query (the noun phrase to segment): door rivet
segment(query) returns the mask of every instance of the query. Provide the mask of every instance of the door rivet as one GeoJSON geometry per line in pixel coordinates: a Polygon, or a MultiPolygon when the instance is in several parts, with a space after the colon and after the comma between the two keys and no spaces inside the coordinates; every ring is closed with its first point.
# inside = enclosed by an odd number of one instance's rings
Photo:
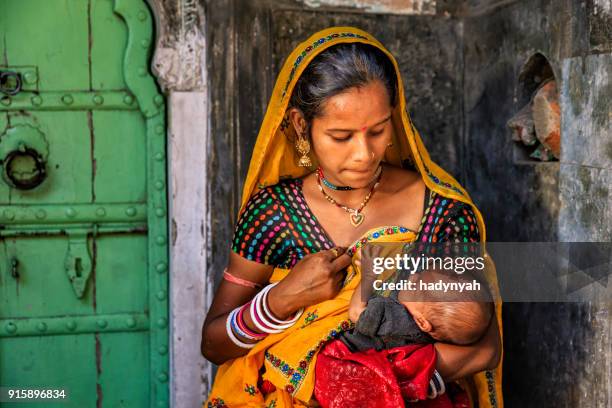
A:
{"type": "Polygon", "coordinates": [[[106,213],[105,209],[100,207],[96,209],[96,215],[100,217],[104,217],[106,214],[106,213]]]}
{"type": "Polygon", "coordinates": [[[25,83],[30,84],[35,84],[38,78],[36,73],[31,71],[24,73],[24,77],[25,83]]]}
{"type": "Polygon", "coordinates": [[[33,96],[31,99],[31,103],[36,106],[40,106],[42,103],[42,99],[41,97],[37,95],[38,96],[33,96]]]}
{"type": "Polygon", "coordinates": [[[161,125],[157,125],[155,129],[156,133],[161,135],[162,134],[164,133],[164,127],[161,125]]]}
{"type": "Polygon", "coordinates": [[[145,49],[147,49],[149,45],[149,40],[147,39],[143,39],[141,42],[141,46],[145,49]]]}
{"type": "Polygon", "coordinates": [[[147,72],[147,69],[144,67],[142,67],[138,69],[138,72],[139,76],[143,77],[146,76],[147,72]]]}
{"type": "Polygon", "coordinates": [[[5,328],[6,332],[11,333],[15,333],[17,330],[17,326],[12,322],[10,322],[6,324],[5,328]]]}
{"type": "Polygon", "coordinates": [[[103,328],[107,327],[107,323],[108,324],[106,320],[102,319],[98,320],[97,323],[98,327],[103,328]]]}
{"type": "Polygon", "coordinates": [[[37,326],[37,330],[41,332],[45,332],[47,330],[47,326],[44,322],[40,322],[37,326]]]}
{"type": "Polygon", "coordinates": [[[156,296],[158,300],[162,301],[166,298],[166,294],[165,291],[161,290],[157,293],[157,295],[156,296]]]}
{"type": "Polygon", "coordinates": [[[146,12],[141,10],[141,12],[140,10],[137,16],[140,21],[145,21],[147,17],[147,13],[146,12]]]}
{"type": "Polygon", "coordinates": [[[165,212],[163,208],[157,208],[155,211],[156,215],[159,217],[163,217],[165,214],[165,212]]]}
{"type": "Polygon", "coordinates": [[[125,212],[128,216],[132,217],[136,215],[137,211],[134,207],[128,207],[125,212]]]}
{"type": "Polygon", "coordinates": [[[36,218],[40,219],[44,219],[46,216],[46,212],[44,210],[40,209],[35,213],[36,218]]]}
{"type": "Polygon", "coordinates": [[[67,105],[71,105],[74,101],[73,97],[71,95],[67,94],[63,96],[62,97],[61,99],[63,103],[67,105]]]}
{"type": "Polygon", "coordinates": [[[104,99],[101,95],[97,94],[93,96],[93,101],[96,105],[100,105],[103,104],[104,100],[104,99]]]}
{"type": "Polygon", "coordinates": [[[159,345],[158,352],[160,355],[164,355],[167,354],[168,350],[168,348],[164,345],[160,346],[159,345]]]}
{"type": "Polygon", "coordinates": [[[165,262],[161,262],[157,264],[156,269],[158,273],[163,273],[165,272],[167,268],[167,264],[165,262]]]}
{"type": "Polygon", "coordinates": [[[0,103],[5,106],[10,106],[11,104],[11,98],[7,96],[5,96],[0,99],[0,103]]]}
{"type": "Polygon", "coordinates": [[[65,213],[68,217],[72,218],[76,216],[76,210],[72,208],[67,208],[69,209],[66,209],[65,213]]]}
{"type": "Polygon", "coordinates": [[[167,322],[166,318],[162,317],[160,317],[157,322],[157,324],[159,328],[163,328],[166,327],[167,322]]]}
{"type": "Polygon", "coordinates": [[[158,180],[159,181],[156,181],[154,185],[157,190],[162,190],[164,187],[164,183],[162,181],[158,180]]]}
{"type": "Polygon", "coordinates": [[[154,98],[154,103],[159,106],[161,106],[163,104],[164,100],[162,96],[160,95],[156,95],[154,98]]]}
{"type": "Polygon", "coordinates": [[[73,321],[71,321],[66,323],[66,327],[71,331],[74,331],[76,328],[76,323],[73,321]]]}
{"type": "Polygon", "coordinates": [[[128,105],[130,105],[132,104],[134,100],[132,96],[130,95],[125,95],[123,99],[124,103],[128,105]]]}
{"type": "Polygon", "coordinates": [[[166,382],[168,379],[168,377],[166,373],[165,372],[161,372],[158,376],[158,380],[161,382],[166,382]]]}
{"type": "Polygon", "coordinates": [[[131,317],[127,319],[126,322],[127,327],[132,328],[136,326],[136,322],[134,318],[131,317]]]}
{"type": "Polygon", "coordinates": [[[163,236],[161,235],[156,238],[156,241],[159,246],[163,246],[166,242],[166,238],[163,236]]]}
{"type": "Polygon", "coordinates": [[[159,152],[157,153],[156,153],[154,157],[156,161],[160,161],[159,162],[163,161],[164,157],[163,153],[159,152]]]}

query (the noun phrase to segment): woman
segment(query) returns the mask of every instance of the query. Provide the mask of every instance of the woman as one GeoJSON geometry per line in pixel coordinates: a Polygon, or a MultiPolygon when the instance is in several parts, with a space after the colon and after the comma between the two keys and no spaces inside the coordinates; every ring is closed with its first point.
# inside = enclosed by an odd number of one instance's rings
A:
{"type": "MultiPolygon", "coordinates": [[[[347,315],[348,302],[359,280],[351,265],[351,256],[358,256],[360,247],[374,241],[485,240],[484,221],[465,190],[454,179],[432,162],[407,114],[402,83],[397,64],[389,52],[368,33],[349,27],[335,27],[318,32],[295,49],[280,72],[258,137],[243,191],[241,214],[236,227],[229,264],[202,328],[202,354],[220,367],[207,406],[300,406],[313,404],[314,368],[318,351],[330,340],[353,325],[347,315]]],[[[500,309],[498,304],[496,317],[481,340],[467,347],[436,343],[437,370],[446,382],[467,378],[464,384],[481,407],[501,406],[500,309]]]]}

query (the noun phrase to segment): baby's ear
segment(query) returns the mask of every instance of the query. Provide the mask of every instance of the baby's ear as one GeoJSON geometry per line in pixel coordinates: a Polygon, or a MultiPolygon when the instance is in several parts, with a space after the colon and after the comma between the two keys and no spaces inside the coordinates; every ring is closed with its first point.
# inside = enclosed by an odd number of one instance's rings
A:
{"type": "Polygon", "coordinates": [[[422,331],[427,333],[431,333],[433,329],[433,327],[431,324],[425,317],[422,313],[418,311],[414,311],[412,314],[414,319],[418,326],[422,331]]]}

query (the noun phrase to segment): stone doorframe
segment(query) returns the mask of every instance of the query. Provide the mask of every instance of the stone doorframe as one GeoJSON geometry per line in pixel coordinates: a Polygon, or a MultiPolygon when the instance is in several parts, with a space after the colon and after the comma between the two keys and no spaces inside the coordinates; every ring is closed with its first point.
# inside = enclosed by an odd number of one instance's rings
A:
{"type": "Polygon", "coordinates": [[[171,238],[169,249],[170,325],[170,407],[199,407],[206,398],[212,381],[212,364],[203,358],[200,352],[200,334],[204,316],[212,299],[213,283],[213,274],[207,271],[207,261],[210,245],[210,214],[208,177],[210,136],[209,91],[206,66],[205,14],[201,2],[197,0],[147,0],[155,17],[157,37],[151,69],[167,99],[168,112],[167,131],[169,230],[171,238]]]}

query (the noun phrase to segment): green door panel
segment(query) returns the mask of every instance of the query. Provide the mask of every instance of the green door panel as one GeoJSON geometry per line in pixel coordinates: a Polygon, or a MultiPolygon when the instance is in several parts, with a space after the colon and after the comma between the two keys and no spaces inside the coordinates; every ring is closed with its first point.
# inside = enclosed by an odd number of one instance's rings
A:
{"type": "Polygon", "coordinates": [[[61,402],[39,401],[0,403],[4,407],[168,407],[168,257],[165,102],[148,70],[154,36],[153,17],[145,0],[0,0],[0,71],[19,75],[23,87],[13,94],[0,90],[0,387],[66,389],[70,399],[61,402]]]}
{"type": "MultiPolygon", "coordinates": [[[[30,204],[43,202],[48,203],[84,203],[91,202],[92,192],[92,170],[90,130],[88,124],[88,113],[84,111],[59,111],[55,112],[39,112],[33,113],[28,116],[15,112],[8,115],[11,122],[11,128],[15,128],[28,126],[37,128],[43,136],[48,146],[49,153],[47,161],[47,178],[37,189],[25,191],[17,189],[12,189],[4,182],[0,183],[0,204],[30,204]]],[[[5,135],[8,128],[4,128],[1,133],[5,135]]]]}
{"type": "Polygon", "coordinates": [[[95,133],[94,157],[96,164],[96,172],[94,178],[94,186],[95,202],[146,202],[146,124],[144,119],[138,111],[100,111],[94,113],[92,122],[95,133]]]}
{"type": "Polygon", "coordinates": [[[0,43],[0,53],[11,66],[37,66],[40,88],[48,91],[89,90],[88,35],[88,1],[62,0],[2,0],[2,11],[0,15],[0,26],[4,38],[0,43]]]}
{"type": "Polygon", "coordinates": [[[91,351],[96,349],[95,335],[64,335],[62,336],[28,337],[4,338],[0,341],[0,355],[2,359],[0,366],[0,376],[4,386],[13,385],[36,385],[48,388],[59,388],[66,389],[69,394],[69,400],[55,404],[47,402],[17,403],[4,403],[2,407],[66,407],[83,408],[96,406],[96,354],[91,351]],[[27,378],[27,383],[19,380],[27,378]]]}

